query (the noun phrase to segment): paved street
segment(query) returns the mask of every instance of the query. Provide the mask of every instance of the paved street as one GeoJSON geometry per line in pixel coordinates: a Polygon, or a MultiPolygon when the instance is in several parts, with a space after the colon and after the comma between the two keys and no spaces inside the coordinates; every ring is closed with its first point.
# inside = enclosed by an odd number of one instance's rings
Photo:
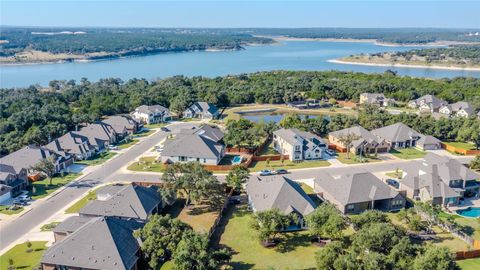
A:
{"type": "MultiPolygon", "coordinates": [[[[117,172],[123,167],[153,147],[160,141],[166,137],[167,133],[158,130],[158,132],[140,142],[123,153],[119,154],[113,158],[86,175],[76,182],[70,185],[55,195],[46,200],[37,203],[31,210],[16,218],[3,224],[0,230],[0,250],[2,250],[37,226],[38,224],[43,223],[71,202],[80,198],[90,189],[102,183],[116,181],[120,179],[125,180],[124,176],[117,178],[117,172]]],[[[182,128],[189,128],[195,125],[195,123],[179,123],[170,124],[169,128],[174,132],[182,128]]],[[[135,179],[125,179],[131,181],[135,179]]]]}

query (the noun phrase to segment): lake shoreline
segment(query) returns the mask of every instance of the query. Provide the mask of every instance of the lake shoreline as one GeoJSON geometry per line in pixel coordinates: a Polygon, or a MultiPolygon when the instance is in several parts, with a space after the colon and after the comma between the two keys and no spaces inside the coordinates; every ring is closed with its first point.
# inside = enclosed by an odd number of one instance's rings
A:
{"type": "Polygon", "coordinates": [[[403,64],[383,63],[379,63],[357,62],[349,61],[338,59],[330,59],[332,60],[327,60],[327,62],[339,64],[352,65],[370,66],[389,67],[411,68],[428,69],[450,70],[473,71],[480,71],[480,68],[464,67],[443,66],[427,65],[417,65],[403,64]]]}

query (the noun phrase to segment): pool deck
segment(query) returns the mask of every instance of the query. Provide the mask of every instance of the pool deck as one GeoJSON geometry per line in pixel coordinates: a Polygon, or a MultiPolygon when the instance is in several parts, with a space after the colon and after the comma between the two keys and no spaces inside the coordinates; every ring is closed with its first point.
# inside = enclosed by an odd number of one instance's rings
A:
{"type": "Polygon", "coordinates": [[[451,206],[450,205],[449,210],[453,212],[457,210],[469,208],[467,207],[480,207],[480,199],[479,197],[475,197],[473,198],[469,198],[464,200],[463,204],[456,206],[451,206]]]}

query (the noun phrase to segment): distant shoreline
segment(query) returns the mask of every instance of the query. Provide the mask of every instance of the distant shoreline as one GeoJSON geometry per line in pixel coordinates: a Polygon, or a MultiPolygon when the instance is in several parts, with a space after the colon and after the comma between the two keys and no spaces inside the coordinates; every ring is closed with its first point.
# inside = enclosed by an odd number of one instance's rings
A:
{"type": "Polygon", "coordinates": [[[480,71],[480,68],[464,67],[445,66],[425,65],[418,65],[400,64],[378,63],[357,62],[341,60],[342,59],[332,59],[327,62],[339,64],[356,65],[369,66],[390,67],[412,68],[421,68],[423,69],[428,68],[432,69],[449,70],[454,70],[475,71],[480,71]]]}

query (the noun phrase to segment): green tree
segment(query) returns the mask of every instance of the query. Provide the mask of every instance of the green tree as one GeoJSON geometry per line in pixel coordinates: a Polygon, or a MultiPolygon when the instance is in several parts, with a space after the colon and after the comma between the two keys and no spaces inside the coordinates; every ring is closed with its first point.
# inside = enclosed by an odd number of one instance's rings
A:
{"type": "Polygon", "coordinates": [[[425,252],[415,258],[413,265],[413,270],[437,270],[446,269],[453,270],[460,269],[456,263],[451,252],[448,247],[442,247],[430,245],[425,248],[425,252]]]}
{"type": "Polygon", "coordinates": [[[342,231],[346,228],[346,223],[343,217],[339,211],[333,205],[328,203],[324,203],[317,207],[314,212],[306,216],[307,227],[312,235],[317,236],[319,242],[322,236],[330,238],[338,238],[342,235],[342,231]]]}
{"type": "Polygon", "coordinates": [[[356,139],[357,140],[361,138],[355,134],[347,133],[349,134],[343,134],[338,137],[339,142],[346,148],[346,155],[347,159],[351,158],[349,156],[351,148],[352,146],[353,148],[353,143],[356,139]]]}
{"type": "Polygon", "coordinates": [[[418,249],[417,245],[412,244],[408,237],[402,237],[398,243],[394,246],[393,246],[388,255],[388,259],[391,265],[395,265],[395,269],[402,270],[406,270],[410,269],[413,261],[417,255],[418,249]]]}
{"type": "Polygon", "coordinates": [[[243,184],[247,181],[250,175],[249,172],[248,168],[242,165],[235,165],[229,172],[225,179],[227,184],[227,185],[236,190],[240,190],[241,189],[243,184]]]}
{"type": "Polygon", "coordinates": [[[171,258],[175,251],[180,241],[185,233],[192,230],[190,226],[177,219],[173,219],[168,215],[164,216],[156,215],[152,215],[144,227],[134,232],[134,236],[142,240],[141,249],[148,260],[149,266],[154,269],[160,264],[171,258]]]}
{"type": "Polygon", "coordinates": [[[474,170],[480,170],[480,155],[478,155],[470,162],[469,167],[474,170]]]}
{"type": "Polygon", "coordinates": [[[315,254],[315,256],[316,266],[318,270],[335,270],[334,265],[335,261],[340,257],[342,256],[344,252],[343,250],[342,243],[337,241],[335,241],[328,244],[323,248],[318,250],[315,254]]]}
{"type": "Polygon", "coordinates": [[[165,188],[170,189],[174,192],[180,191],[186,198],[185,205],[188,206],[191,202],[196,203],[200,200],[208,198],[220,188],[217,178],[208,171],[198,162],[189,162],[187,163],[176,163],[168,165],[162,177],[162,181],[166,182],[165,188]]]}
{"type": "Polygon", "coordinates": [[[33,166],[32,165],[31,169],[42,173],[46,175],[49,181],[49,185],[52,185],[52,181],[53,175],[54,175],[56,170],[55,167],[55,156],[52,155],[48,157],[41,160],[33,166]]]}
{"type": "Polygon", "coordinates": [[[258,231],[260,240],[264,242],[269,243],[273,242],[280,231],[287,227],[293,219],[289,216],[282,214],[278,209],[274,208],[274,209],[263,211],[259,211],[254,214],[254,220],[252,223],[253,228],[258,231]]]}
{"type": "Polygon", "coordinates": [[[389,222],[388,216],[383,212],[376,210],[368,210],[356,216],[352,216],[351,219],[357,228],[362,228],[366,226],[368,226],[375,223],[384,223],[389,222]]]}
{"type": "Polygon", "coordinates": [[[363,251],[376,252],[384,254],[388,254],[393,246],[397,244],[400,240],[402,236],[402,232],[398,231],[395,227],[388,223],[374,223],[370,225],[362,227],[353,237],[352,245],[355,251],[363,251]]]}

